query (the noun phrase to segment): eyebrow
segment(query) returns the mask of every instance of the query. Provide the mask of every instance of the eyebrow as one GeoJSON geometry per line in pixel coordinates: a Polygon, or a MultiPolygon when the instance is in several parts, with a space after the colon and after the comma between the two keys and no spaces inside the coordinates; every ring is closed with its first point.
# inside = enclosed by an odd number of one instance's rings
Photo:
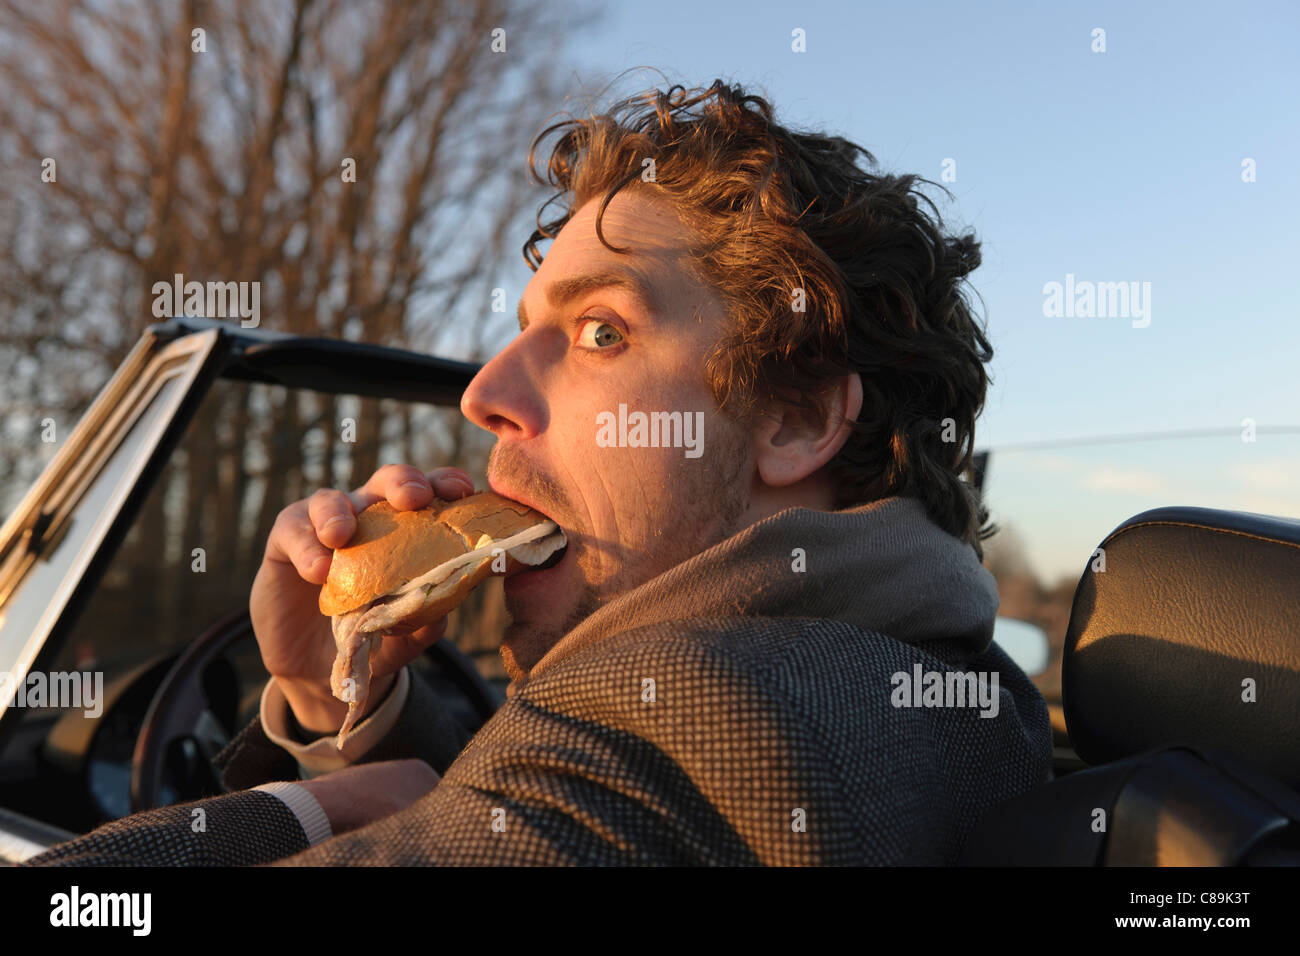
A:
{"type": "MultiPolygon", "coordinates": [[[[657,306],[657,300],[649,286],[633,274],[619,271],[602,271],[556,280],[547,288],[547,299],[552,309],[559,309],[569,302],[599,289],[614,287],[622,289],[635,298],[653,314],[657,306]]],[[[518,319],[521,331],[529,322],[522,296],[518,305],[518,319]]]]}

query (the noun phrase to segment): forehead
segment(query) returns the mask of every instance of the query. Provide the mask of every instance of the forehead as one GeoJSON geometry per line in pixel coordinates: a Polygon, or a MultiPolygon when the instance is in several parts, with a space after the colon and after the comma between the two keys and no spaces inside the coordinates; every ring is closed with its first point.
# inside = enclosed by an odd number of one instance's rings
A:
{"type": "MultiPolygon", "coordinates": [[[[689,237],[688,230],[680,220],[672,203],[641,188],[625,187],[614,196],[601,217],[601,227],[606,239],[616,246],[629,247],[639,255],[660,256],[685,251],[689,237]]],[[[596,236],[595,227],[602,200],[599,196],[580,206],[556,238],[551,252],[572,247],[573,251],[605,249],[596,236]]]]}
{"type": "Polygon", "coordinates": [[[602,243],[596,233],[596,222],[602,199],[587,201],[562,228],[528,287],[534,294],[541,290],[549,299],[567,298],[600,286],[613,285],[647,300],[647,304],[661,307],[694,283],[682,263],[689,252],[690,234],[667,201],[650,197],[639,191],[620,190],[601,216],[601,232],[608,243],[624,252],[615,252],[602,243]]]}

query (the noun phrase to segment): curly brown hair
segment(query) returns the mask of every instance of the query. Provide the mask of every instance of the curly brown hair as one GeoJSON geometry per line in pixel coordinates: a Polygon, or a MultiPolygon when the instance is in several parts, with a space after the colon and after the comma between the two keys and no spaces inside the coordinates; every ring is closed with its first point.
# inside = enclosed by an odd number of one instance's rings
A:
{"type": "Polygon", "coordinates": [[[873,154],[842,137],[791,130],[776,123],[767,100],[717,79],[708,90],[651,90],[620,101],[607,112],[551,124],[534,138],[528,160],[533,179],[561,190],[542,205],[523,253],[532,270],[541,265],[537,242],[554,238],[576,210],[595,197],[603,197],[595,228],[602,244],[619,253],[602,234],[601,218],[614,195],[624,188],[662,192],[699,241],[691,251],[698,277],[719,291],[733,325],[708,358],[704,374],[719,406],[744,422],[764,403],[780,400],[824,422],[828,383],[853,371],[860,373],[865,401],[844,448],[827,464],[836,486],[836,509],[896,494],[918,498],[937,525],[975,547],[992,532],[976,492],[964,478],[970,466],[975,422],[984,404],[992,349],[966,301],[963,279],[980,264],[980,246],[973,235],[946,236],[938,210],[917,184],[939,185],[913,175],[871,174],[858,166],[859,155],[874,168],[873,154]],[[543,178],[536,170],[535,155],[544,138],[560,131],[543,178]],[[559,202],[563,213],[544,223],[546,209],[559,202]],[[642,175],[653,159],[653,181],[642,175]]]}

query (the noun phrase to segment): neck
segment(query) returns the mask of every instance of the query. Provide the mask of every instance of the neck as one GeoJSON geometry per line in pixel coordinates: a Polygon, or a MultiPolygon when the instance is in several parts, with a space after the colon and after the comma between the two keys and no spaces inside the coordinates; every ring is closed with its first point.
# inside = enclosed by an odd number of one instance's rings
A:
{"type": "Polygon", "coordinates": [[[737,529],[743,528],[788,509],[797,507],[823,511],[833,511],[835,499],[833,481],[823,468],[795,484],[781,487],[772,487],[762,482],[756,474],[750,496],[749,506],[738,521],[737,529]]]}

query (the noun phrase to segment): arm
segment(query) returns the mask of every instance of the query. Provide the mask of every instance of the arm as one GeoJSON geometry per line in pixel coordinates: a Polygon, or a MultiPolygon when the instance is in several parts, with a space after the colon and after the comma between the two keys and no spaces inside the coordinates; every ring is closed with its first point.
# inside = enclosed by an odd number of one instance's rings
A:
{"type": "Polygon", "coordinates": [[[808,758],[821,748],[791,707],[767,686],[762,674],[669,625],[618,635],[562,662],[513,696],[472,740],[435,789],[403,811],[278,863],[282,865],[735,865],[836,862],[851,823],[837,804],[838,784],[827,761],[808,758]],[[805,833],[792,832],[792,810],[802,808],[813,822],[805,833]],[[656,679],[656,700],[643,701],[644,677],[656,679]]]}
{"type": "Polygon", "coordinates": [[[105,825],[87,835],[59,845],[28,861],[28,865],[95,866],[120,865],[243,866],[271,862],[404,809],[438,785],[438,775],[422,761],[414,759],[369,763],[301,782],[275,782],[241,793],[144,812],[105,825]]]}
{"type": "Polygon", "coordinates": [[[22,864],[28,866],[215,866],[254,865],[282,858],[308,848],[308,838],[294,813],[281,799],[262,791],[253,790],[139,813],[104,825],[86,835],[58,845],[22,864]]]}
{"type": "Polygon", "coordinates": [[[473,735],[451,716],[426,681],[408,667],[403,669],[388,696],[370,715],[353,729],[342,753],[335,748],[332,734],[305,743],[290,728],[288,706],[272,679],[264,690],[260,714],[214,759],[224,786],[233,791],[275,780],[306,779],[356,764],[411,758],[421,759],[441,775],[473,735]]]}

